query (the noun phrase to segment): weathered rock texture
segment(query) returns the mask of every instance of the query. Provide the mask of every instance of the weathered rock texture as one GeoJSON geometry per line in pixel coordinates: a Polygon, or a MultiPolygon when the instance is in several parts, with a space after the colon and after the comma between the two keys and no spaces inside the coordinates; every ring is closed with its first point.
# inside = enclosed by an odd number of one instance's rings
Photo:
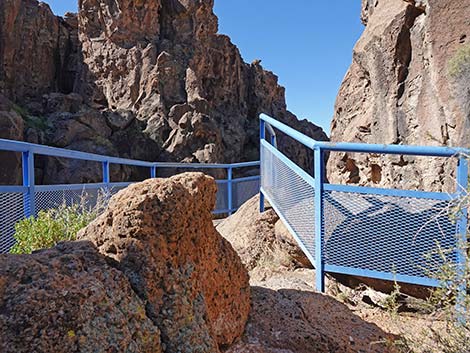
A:
{"type": "Polygon", "coordinates": [[[213,228],[211,212],[215,203],[215,180],[200,173],[180,175],[167,180],[153,179],[132,186],[118,193],[110,202],[109,209],[80,233],[80,241],[60,244],[54,248],[29,255],[0,255],[0,351],[5,352],[144,352],[218,353],[236,341],[243,333],[250,309],[250,291],[248,274],[240,259],[229,243],[213,228]]]}
{"type": "Polygon", "coordinates": [[[63,243],[53,249],[41,251],[32,255],[0,255],[0,350],[5,353],[34,352],[60,353],[65,352],[143,352],[154,353],[162,352],[158,327],[146,316],[144,303],[132,289],[128,280],[123,273],[107,264],[106,260],[90,242],[63,243]]]}
{"type": "Polygon", "coordinates": [[[222,238],[214,228],[211,213],[215,204],[216,185],[213,179],[200,173],[178,175],[169,179],[149,180],[129,187],[119,193],[111,200],[108,210],[79,234],[79,238],[90,240],[96,245],[101,253],[115,260],[119,269],[128,277],[133,288],[144,302],[147,316],[160,328],[166,352],[217,352],[218,348],[230,345],[242,334],[250,308],[248,275],[240,259],[227,240],[222,238]]]}
{"type": "MultiPolygon", "coordinates": [[[[300,122],[286,108],[284,89],[278,85],[277,77],[257,64],[245,64],[238,50],[228,37],[217,33],[218,23],[213,11],[213,0],[202,1],[152,0],[135,1],[125,0],[79,0],[79,15],[67,14],[65,19],[54,16],[47,5],[33,0],[7,0],[0,3],[0,93],[21,107],[22,116],[26,123],[22,139],[56,146],[147,160],[165,160],[191,162],[233,162],[259,159],[258,115],[263,112],[275,117],[319,140],[327,138],[321,129],[305,121],[300,122]]],[[[71,181],[77,182],[97,179],[99,168],[70,165],[52,159],[39,167],[46,182],[55,177],[46,172],[68,169],[87,170],[73,175],[62,174],[60,182],[71,181]]],[[[301,146],[281,136],[279,142],[283,151],[304,166],[311,168],[311,159],[301,146]]],[[[131,171],[125,168],[116,172],[115,179],[129,178],[131,171]]]]}
{"type": "MultiPolygon", "coordinates": [[[[407,0],[388,1],[382,0],[363,0],[362,19],[366,27],[354,50],[353,62],[344,80],[337,98],[331,136],[332,141],[344,141],[374,143],[449,146],[470,146],[470,56],[463,58],[465,50],[470,44],[470,0],[425,0],[421,1],[407,0]]],[[[369,156],[354,154],[333,154],[328,165],[329,178],[331,182],[340,182],[366,184],[391,185],[403,188],[422,188],[430,190],[450,189],[454,165],[445,164],[442,160],[434,159],[369,156]]]]}
{"type": "MultiPolygon", "coordinates": [[[[382,342],[393,339],[393,336],[383,331],[374,324],[366,322],[351,312],[349,308],[332,297],[315,293],[315,273],[307,259],[283,225],[274,211],[268,207],[261,215],[258,211],[259,198],[255,197],[249,201],[233,215],[220,224],[217,229],[224,237],[230,241],[249,270],[252,296],[252,308],[245,333],[241,340],[228,349],[229,353],[294,353],[367,352],[394,352],[382,342]]],[[[360,304],[363,295],[341,285],[329,277],[327,283],[328,292],[341,295],[350,300],[357,299],[360,304]]],[[[369,293],[377,293],[369,289],[369,293]]]]}
{"type": "Polygon", "coordinates": [[[259,196],[255,196],[244,204],[235,214],[225,220],[217,226],[217,230],[230,242],[237,252],[248,270],[252,271],[256,269],[265,269],[269,268],[273,269],[282,268],[292,269],[305,267],[306,268],[311,267],[311,263],[303,252],[272,208],[268,208],[265,212],[259,213],[259,196]]]}

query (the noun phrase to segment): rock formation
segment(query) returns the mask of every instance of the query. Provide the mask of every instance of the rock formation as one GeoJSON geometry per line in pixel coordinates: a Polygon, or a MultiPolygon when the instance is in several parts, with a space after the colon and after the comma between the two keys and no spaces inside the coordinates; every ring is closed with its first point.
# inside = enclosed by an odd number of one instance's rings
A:
{"type": "Polygon", "coordinates": [[[95,244],[101,253],[115,260],[117,267],[128,277],[133,288],[145,303],[147,315],[161,330],[166,352],[216,352],[217,348],[231,344],[243,331],[250,307],[249,302],[250,293],[247,273],[237,254],[226,240],[222,238],[214,228],[211,213],[215,205],[216,185],[213,179],[200,173],[178,175],[169,179],[150,180],[130,186],[113,197],[107,211],[80,233],[79,238],[90,240],[95,244]]]}
{"type": "Polygon", "coordinates": [[[29,255],[0,255],[0,351],[5,352],[88,352],[96,351],[117,352],[205,352],[216,353],[232,344],[242,335],[250,308],[250,291],[247,272],[238,256],[229,243],[213,228],[211,211],[215,204],[216,185],[213,179],[200,173],[180,175],[169,179],[154,179],[133,185],[114,196],[105,212],[79,234],[80,241],[60,244],[54,248],[29,255]]]}
{"type": "Polygon", "coordinates": [[[145,304],[132,289],[130,283],[124,274],[107,264],[105,257],[99,254],[90,242],[62,243],[53,249],[41,251],[32,255],[0,255],[1,266],[0,271],[0,351],[5,352],[48,352],[52,353],[105,351],[110,352],[161,352],[159,328],[145,315],[145,304]]]}
{"type": "Polygon", "coordinates": [[[233,215],[222,222],[217,226],[217,230],[230,242],[237,252],[248,270],[252,272],[257,269],[276,268],[282,267],[291,269],[300,268],[307,268],[311,267],[310,262],[272,208],[268,208],[265,212],[259,213],[259,196],[255,196],[248,201],[233,215]]]}
{"type": "MultiPolygon", "coordinates": [[[[234,162],[259,159],[258,115],[263,112],[275,117],[319,140],[328,139],[321,129],[305,121],[300,122],[286,108],[284,90],[273,73],[266,71],[257,63],[251,65],[244,63],[238,50],[228,37],[217,33],[218,23],[213,11],[213,0],[202,1],[150,0],[141,1],[119,0],[79,0],[79,15],[67,14],[64,19],[54,16],[47,5],[33,0],[8,0],[0,3],[0,93],[15,103],[25,122],[24,135],[17,138],[55,146],[148,160],[165,160],[189,162],[234,162]]],[[[76,182],[97,179],[98,168],[63,164],[68,162],[47,160],[38,173],[47,182],[57,177],[47,172],[70,168],[90,171],[63,176],[59,182],[65,182],[72,178],[76,182]]],[[[301,146],[281,136],[279,142],[284,152],[306,167],[311,168],[311,159],[301,146]]],[[[115,177],[128,178],[131,171],[123,167],[115,177]]]]}
{"type": "MultiPolygon", "coordinates": [[[[393,336],[381,330],[374,324],[366,322],[351,312],[350,308],[330,296],[315,293],[315,273],[307,259],[271,208],[262,213],[258,211],[259,198],[255,197],[242,206],[236,213],[218,225],[217,229],[234,247],[249,270],[252,296],[252,308],[245,333],[241,340],[228,349],[227,353],[325,352],[393,352],[392,348],[386,347],[384,343],[393,336]]],[[[329,294],[343,296],[352,301],[356,295],[358,306],[362,301],[362,293],[343,286],[328,276],[327,285],[329,294]]],[[[369,289],[369,293],[377,293],[369,289]]]]}
{"type": "MultiPolygon", "coordinates": [[[[366,28],[354,49],[353,62],[344,80],[337,98],[331,136],[332,141],[341,141],[374,143],[449,146],[470,146],[470,49],[470,0],[399,0],[395,1],[375,0],[363,0],[362,20],[366,28]]],[[[449,190],[453,188],[451,181],[456,165],[446,163],[442,160],[405,157],[387,157],[372,155],[346,154],[332,154],[328,167],[330,182],[338,182],[383,185],[404,188],[434,190],[449,190]]]]}

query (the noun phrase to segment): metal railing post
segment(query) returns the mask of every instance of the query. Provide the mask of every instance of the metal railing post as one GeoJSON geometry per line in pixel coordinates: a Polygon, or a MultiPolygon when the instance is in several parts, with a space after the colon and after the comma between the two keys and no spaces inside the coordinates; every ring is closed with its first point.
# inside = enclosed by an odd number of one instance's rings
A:
{"type": "MultiPolygon", "coordinates": [[[[260,184],[262,187],[263,173],[263,158],[261,150],[262,146],[261,141],[265,140],[265,124],[264,120],[260,119],[260,184]]],[[[259,195],[260,193],[260,212],[264,212],[265,210],[265,199],[264,195],[260,189],[259,195]]]]}
{"type": "Polygon", "coordinates": [[[157,166],[155,166],[157,165],[153,166],[150,168],[150,172],[151,176],[150,176],[152,179],[157,177],[157,166]]]}
{"type": "Polygon", "coordinates": [[[105,161],[103,162],[102,163],[102,167],[103,181],[105,192],[105,197],[107,200],[110,196],[110,186],[109,188],[110,180],[110,168],[109,161],[105,161]]]}
{"type": "Polygon", "coordinates": [[[324,168],[324,153],[321,148],[318,147],[314,149],[314,176],[315,184],[314,195],[315,239],[315,259],[316,281],[316,288],[320,293],[325,291],[324,257],[323,254],[323,190],[324,168]]]}
{"type": "MultiPolygon", "coordinates": [[[[468,228],[468,211],[467,206],[465,203],[462,208],[459,210],[457,224],[458,239],[457,266],[457,274],[459,282],[461,281],[457,300],[457,306],[458,314],[464,307],[465,297],[467,292],[468,284],[465,278],[468,274],[466,273],[467,263],[468,236],[467,232],[468,228]]],[[[469,166],[468,157],[460,156],[459,158],[457,172],[457,192],[459,197],[463,197],[467,194],[469,186],[469,166]]]]}
{"type": "MultiPolygon", "coordinates": [[[[260,162],[259,175],[260,173],[260,185],[262,185],[263,179],[263,154],[261,151],[261,141],[263,141],[266,137],[266,126],[264,120],[260,119],[259,124],[259,138],[260,142],[259,146],[260,156],[259,158],[260,162]]],[[[260,189],[259,194],[259,210],[260,212],[264,212],[264,196],[260,189]]]]}
{"type": "Polygon", "coordinates": [[[34,154],[30,151],[22,152],[22,160],[23,186],[27,188],[27,189],[23,196],[23,200],[24,216],[28,218],[36,215],[35,196],[35,182],[34,159],[34,154]]]}
{"type": "Polygon", "coordinates": [[[228,211],[229,216],[232,215],[233,207],[233,184],[232,186],[233,178],[233,171],[232,167],[228,167],[230,168],[227,168],[227,179],[228,199],[228,207],[229,213],[228,211]]]}

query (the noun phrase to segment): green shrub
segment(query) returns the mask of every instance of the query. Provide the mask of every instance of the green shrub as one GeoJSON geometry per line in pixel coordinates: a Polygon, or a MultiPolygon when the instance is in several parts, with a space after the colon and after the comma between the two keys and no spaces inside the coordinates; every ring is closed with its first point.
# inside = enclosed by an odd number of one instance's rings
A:
{"type": "Polygon", "coordinates": [[[458,49],[456,53],[449,61],[448,65],[448,69],[450,76],[454,78],[458,78],[470,69],[470,45],[465,45],[458,49]]]}
{"type": "Polygon", "coordinates": [[[9,252],[16,254],[28,254],[36,250],[53,247],[60,241],[68,241],[75,240],[78,231],[88,225],[98,214],[98,208],[88,209],[79,204],[69,206],[63,205],[57,208],[39,212],[36,218],[32,217],[27,219],[22,220],[15,225],[15,234],[16,244],[9,252]]]}

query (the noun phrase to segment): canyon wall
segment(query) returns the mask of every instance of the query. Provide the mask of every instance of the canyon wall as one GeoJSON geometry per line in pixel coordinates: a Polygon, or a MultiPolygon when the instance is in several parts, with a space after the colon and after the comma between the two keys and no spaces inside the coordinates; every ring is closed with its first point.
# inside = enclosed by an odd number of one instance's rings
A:
{"type": "MultiPolygon", "coordinates": [[[[259,159],[259,113],[267,113],[319,140],[326,140],[327,136],[320,128],[305,121],[300,122],[286,107],[285,91],[274,74],[263,69],[259,63],[248,64],[244,62],[238,49],[227,36],[218,33],[218,21],[213,11],[213,1],[146,0],[142,1],[80,0],[78,15],[66,14],[64,18],[54,16],[48,6],[35,0],[7,0],[0,3],[0,93],[13,104],[12,111],[21,115],[25,123],[22,134],[13,138],[55,146],[137,159],[186,162],[218,162],[225,163],[259,159]]],[[[58,182],[95,180],[101,174],[99,167],[86,166],[81,162],[47,160],[39,164],[38,176],[46,181],[59,177],[58,182]],[[68,169],[88,171],[72,175],[60,172],[68,169]]],[[[297,144],[281,136],[280,143],[282,150],[306,168],[311,168],[311,159],[308,153],[297,144]]],[[[113,178],[124,179],[129,177],[129,170],[122,168],[113,178]]]]}
{"type": "MultiPolygon", "coordinates": [[[[363,0],[362,20],[366,27],[354,49],[353,62],[344,79],[337,98],[331,136],[332,141],[362,142],[367,143],[445,146],[461,146],[470,147],[470,0],[426,0],[420,1],[406,0],[363,0]]],[[[437,158],[429,159],[408,157],[350,154],[332,154],[328,166],[329,177],[332,182],[392,186],[400,188],[435,190],[451,190],[454,186],[452,180],[455,175],[455,163],[449,163],[437,158]]]]}

